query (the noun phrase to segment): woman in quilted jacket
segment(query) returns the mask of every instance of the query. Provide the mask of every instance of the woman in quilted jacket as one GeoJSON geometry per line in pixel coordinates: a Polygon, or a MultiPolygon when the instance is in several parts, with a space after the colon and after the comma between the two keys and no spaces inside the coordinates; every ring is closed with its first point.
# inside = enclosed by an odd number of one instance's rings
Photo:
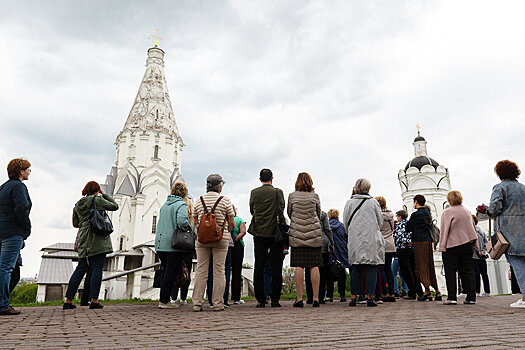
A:
{"type": "Polygon", "coordinates": [[[289,195],[288,201],[287,212],[290,219],[289,242],[291,249],[291,255],[290,266],[295,268],[295,276],[297,295],[297,299],[292,306],[297,307],[303,307],[304,304],[302,298],[303,288],[304,268],[310,269],[310,273],[313,290],[313,307],[319,307],[319,289],[320,279],[319,268],[322,264],[322,231],[320,221],[321,213],[320,200],[318,195],[314,191],[312,177],[307,173],[303,172],[298,175],[295,187],[295,191],[289,195]]]}

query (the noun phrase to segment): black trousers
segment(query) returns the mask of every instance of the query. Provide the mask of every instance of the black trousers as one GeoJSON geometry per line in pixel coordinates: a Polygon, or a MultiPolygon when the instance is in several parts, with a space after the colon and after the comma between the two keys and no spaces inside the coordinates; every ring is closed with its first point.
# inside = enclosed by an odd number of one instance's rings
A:
{"type": "MultiPolygon", "coordinates": [[[[333,298],[333,283],[331,283],[331,289],[329,285],[329,269],[330,253],[322,253],[323,266],[319,267],[320,278],[319,291],[319,300],[324,300],[325,294],[329,298],[333,298]]],[[[305,272],[305,278],[307,298],[308,300],[313,301],[313,289],[312,285],[311,278],[310,268],[304,268],[305,272]]]]}
{"type": "Polygon", "coordinates": [[[474,259],[473,263],[474,269],[475,281],[476,293],[480,293],[481,289],[481,277],[483,280],[483,285],[485,293],[490,293],[490,288],[489,279],[487,271],[487,266],[486,259],[474,259]]]}
{"type": "Polygon", "coordinates": [[[242,275],[242,267],[244,255],[244,247],[240,241],[236,241],[232,249],[231,254],[231,297],[233,301],[239,301],[241,297],[242,275]]]}
{"type": "Polygon", "coordinates": [[[337,289],[340,296],[341,297],[345,297],[346,287],[346,278],[347,280],[346,268],[344,274],[339,280],[335,281],[331,280],[329,275],[327,282],[326,293],[326,297],[332,299],[333,299],[334,285],[335,282],[337,282],[337,289]]]}
{"type": "Polygon", "coordinates": [[[158,256],[161,262],[161,266],[164,271],[161,282],[160,295],[159,301],[162,303],[166,303],[170,302],[170,298],[174,283],[177,275],[181,270],[182,254],[173,252],[157,252],[158,256]]]}
{"type": "Polygon", "coordinates": [[[447,248],[447,251],[442,253],[448,296],[448,300],[457,300],[457,284],[456,273],[459,273],[461,280],[463,292],[467,294],[466,300],[476,301],[474,274],[473,257],[472,259],[473,249],[472,243],[469,242],[459,246],[451,248],[447,248]]]}
{"type": "Polygon", "coordinates": [[[177,300],[179,292],[179,288],[180,290],[181,297],[180,295],[181,302],[187,299],[188,292],[191,281],[191,271],[192,269],[194,252],[189,252],[187,253],[181,253],[181,257],[185,264],[187,268],[190,275],[190,279],[180,288],[174,283],[171,293],[171,299],[173,300],[177,300]]]}
{"type": "Polygon", "coordinates": [[[282,267],[284,258],[283,247],[275,243],[275,239],[272,237],[260,237],[254,236],[254,253],[255,257],[254,276],[254,284],[255,296],[258,302],[264,304],[266,300],[266,297],[264,291],[264,269],[266,257],[269,251],[272,268],[272,276],[270,297],[272,302],[278,302],[281,296],[282,284],[282,267]]]}
{"type": "Polygon", "coordinates": [[[413,297],[417,295],[422,296],[423,292],[421,285],[417,278],[415,270],[415,262],[413,250],[411,247],[406,249],[398,249],[397,252],[398,261],[401,272],[406,283],[408,288],[408,296],[413,297]]]}
{"type": "Polygon", "coordinates": [[[9,288],[10,295],[15,288],[20,280],[20,266],[17,262],[12,272],[11,273],[9,288]]]}
{"type": "Polygon", "coordinates": [[[392,271],[392,261],[396,253],[385,253],[385,265],[379,265],[381,274],[381,294],[394,294],[394,277],[392,271]]]}

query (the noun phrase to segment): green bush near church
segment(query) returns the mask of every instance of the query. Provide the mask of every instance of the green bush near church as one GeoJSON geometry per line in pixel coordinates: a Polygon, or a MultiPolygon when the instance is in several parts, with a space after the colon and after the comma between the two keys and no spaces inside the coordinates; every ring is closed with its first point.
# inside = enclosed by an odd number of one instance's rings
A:
{"type": "Polygon", "coordinates": [[[13,291],[10,296],[10,304],[21,304],[34,303],[36,302],[37,290],[38,287],[37,284],[21,284],[16,287],[13,291]]]}

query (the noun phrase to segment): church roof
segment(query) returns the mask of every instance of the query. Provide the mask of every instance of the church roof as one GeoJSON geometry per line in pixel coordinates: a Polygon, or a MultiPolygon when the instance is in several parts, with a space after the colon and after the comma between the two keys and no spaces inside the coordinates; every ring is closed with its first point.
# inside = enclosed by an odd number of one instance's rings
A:
{"type": "Polygon", "coordinates": [[[407,165],[406,164],[405,171],[409,169],[408,168],[412,167],[416,167],[417,169],[421,170],[424,165],[430,165],[434,167],[436,170],[439,165],[437,161],[432,158],[425,156],[414,157],[407,165]]]}
{"type": "Polygon", "coordinates": [[[123,130],[141,130],[146,131],[151,130],[159,132],[162,131],[166,132],[177,139],[181,139],[175,119],[168,91],[167,84],[164,72],[164,51],[156,46],[148,50],[148,57],[146,63],[146,69],[137,94],[125,124],[123,130]]]}
{"type": "Polygon", "coordinates": [[[425,141],[426,141],[425,138],[419,135],[414,139],[414,142],[425,141]]]}

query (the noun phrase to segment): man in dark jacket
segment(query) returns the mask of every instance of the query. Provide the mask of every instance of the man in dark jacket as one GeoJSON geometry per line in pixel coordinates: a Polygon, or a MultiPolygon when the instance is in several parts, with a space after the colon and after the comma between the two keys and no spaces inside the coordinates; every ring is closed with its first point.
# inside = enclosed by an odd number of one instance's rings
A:
{"type": "Polygon", "coordinates": [[[284,196],[282,190],[272,187],[273,175],[270,169],[262,169],[260,173],[260,179],[262,186],[252,190],[250,198],[250,210],[252,217],[248,232],[254,236],[254,253],[255,257],[254,278],[254,284],[255,296],[258,302],[257,307],[265,307],[266,298],[264,291],[264,270],[265,260],[269,250],[272,268],[271,295],[271,307],[280,307],[279,300],[280,300],[282,285],[282,267],[284,256],[283,251],[283,247],[275,243],[275,232],[277,225],[277,216],[279,216],[279,220],[284,223],[285,219],[283,213],[285,205],[284,196]]]}
{"type": "Polygon", "coordinates": [[[13,309],[9,304],[9,290],[11,275],[14,269],[25,239],[31,234],[31,224],[29,218],[29,214],[32,206],[27,189],[22,181],[27,180],[31,172],[30,168],[31,164],[25,159],[18,158],[10,161],[7,168],[8,172],[9,180],[0,186],[0,298],[0,315],[16,315],[21,313],[13,309]]]}

